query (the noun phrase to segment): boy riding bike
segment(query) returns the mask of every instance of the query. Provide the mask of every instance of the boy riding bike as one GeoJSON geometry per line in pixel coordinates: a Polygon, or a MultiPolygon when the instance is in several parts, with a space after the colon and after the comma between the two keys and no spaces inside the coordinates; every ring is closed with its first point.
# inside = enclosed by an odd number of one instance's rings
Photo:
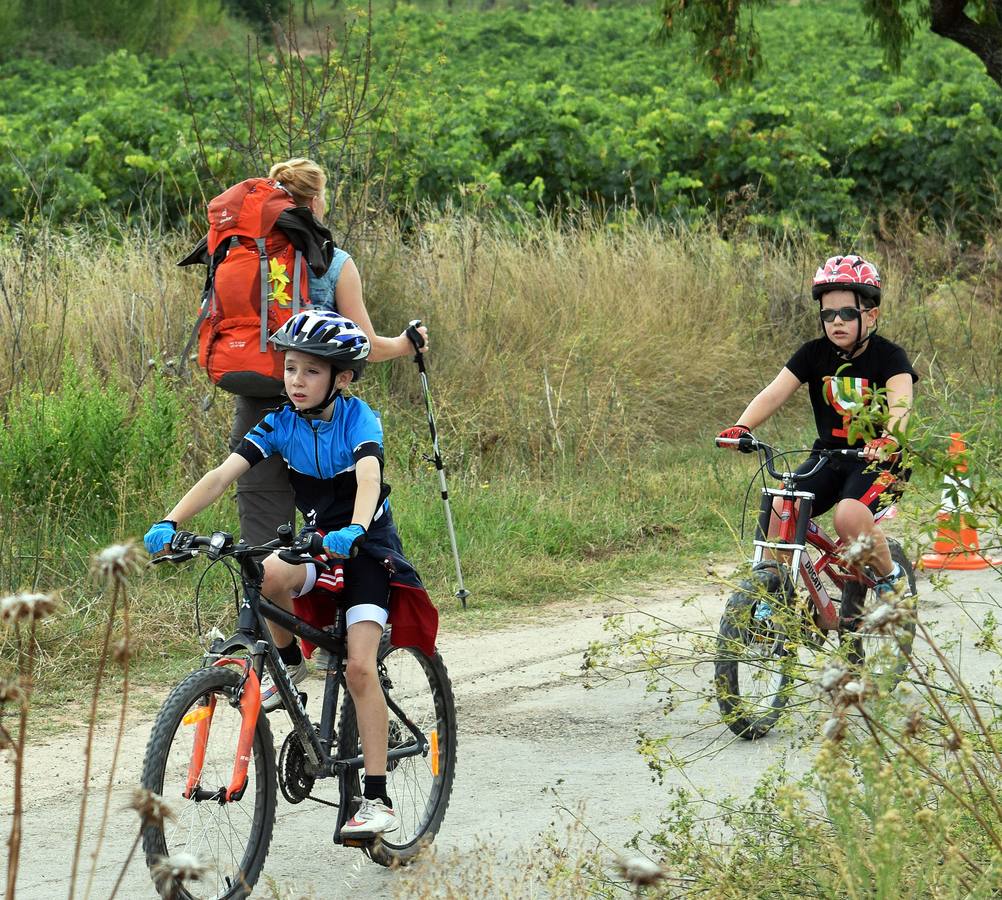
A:
{"type": "MultiPolygon", "coordinates": [[[[817,516],[834,507],[834,527],[844,545],[863,537],[872,541],[872,567],[878,576],[877,595],[902,595],[908,587],[901,567],[892,562],[885,535],[877,524],[890,497],[900,492],[909,473],[902,471],[897,436],[903,432],[913,401],[913,382],[919,379],[902,348],[876,334],[882,284],[876,267],[857,255],[830,257],[815,273],[811,295],[818,303],[823,336],[800,346],[773,381],[748,404],[738,423],[722,431],[717,438],[736,439],[769,419],[805,382],[808,386],[818,434],[814,449],[836,449],[863,446],[865,460],[833,459],[797,489],[815,494],[813,514],[817,516]],[[848,439],[852,415],[875,402],[877,390],[886,393],[886,405],[882,433],[868,441],[848,439]]],[[[807,472],[817,464],[819,457],[812,455],[796,471],[807,472]]],[[[775,509],[768,536],[773,539],[780,531],[775,509]]]]}
{"type": "MultiPolygon", "coordinates": [[[[420,579],[404,556],[387,499],[390,489],[383,479],[382,427],[376,414],[359,398],[342,396],[342,389],[361,376],[370,348],[369,338],[354,322],[329,311],[296,314],[269,339],[279,349],[285,351],[284,386],[290,402],[267,416],[249,432],[230,457],[199,480],[162,521],[153,525],[143,540],[151,555],[167,548],[180,525],[216,501],[248,468],[276,454],[286,461],[297,504],[309,529],[322,533],[326,554],[343,559],[344,589],[330,600],[346,610],[348,660],[345,675],[356,710],[366,772],[363,802],[354,817],[342,827],[342,836],[373,835],[399,828],[386,787],[388,712],[377,674],[377,651],[388,616],[391,582],[420,588],[420,579]]],[[[262,594],[291,613],[294,599],[310,593],[318,581],[317,566],[288,564],[275,553],[265,559],[262,594]]],[[[275,646],[295,685],[307,676],[306,660],[294,635],[269,622],[275,646]]],[[[270,674],[261,684],[262,709],[270,712],[282,703],[270,674]]],[[[438,620],[429,602],[425,614],[438,620]]]]}

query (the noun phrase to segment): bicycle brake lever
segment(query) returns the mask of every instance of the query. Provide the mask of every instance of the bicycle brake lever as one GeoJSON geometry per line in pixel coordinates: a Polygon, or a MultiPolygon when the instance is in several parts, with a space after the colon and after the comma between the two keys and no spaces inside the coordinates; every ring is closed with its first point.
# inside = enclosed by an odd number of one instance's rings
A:
{"type": "Polygon", "coordinates": [[[198,550],[186,550],[177,553],[154,557],[149,560],[151,565],[158,565],[167,562],[171,562],[176,563],[186,561],[194,558],[198,555],[198,550]]]}

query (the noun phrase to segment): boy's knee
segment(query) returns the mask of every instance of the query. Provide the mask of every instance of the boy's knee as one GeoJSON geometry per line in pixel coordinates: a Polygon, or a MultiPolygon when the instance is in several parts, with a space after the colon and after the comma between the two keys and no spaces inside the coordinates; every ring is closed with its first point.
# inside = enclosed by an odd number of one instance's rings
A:
{"type": "Polygon", "coordinates": [[[349,657],[345,670],[345,677],[349,687],[354,692],[359,689],[366,689],[376,683],[376,668],[374,662],[355,659],[349,657]]]}
{"type": "Polygon", "coordinates": [[[277,602],[286,600],[298,592],[306,576],[306,572],[303,566],[293,566],[280,560],[275,556],[269,556],[263,562],[263,577],[261,591],[264,596],[277,602]]]}
{"type": "Polygon", "coordinates": [[[874,526],[873,514],[866,505],[856,500],[844,500],[837,505],[833,517],[836,529],[840,533],[847,531],[859,532],[872,530],[874,526]]]}

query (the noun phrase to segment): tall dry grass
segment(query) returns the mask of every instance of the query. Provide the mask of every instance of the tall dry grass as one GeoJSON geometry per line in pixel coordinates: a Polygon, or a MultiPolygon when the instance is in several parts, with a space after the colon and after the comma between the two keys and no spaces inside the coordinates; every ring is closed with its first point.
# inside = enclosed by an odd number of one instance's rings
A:
{"type": "MultiPolygon", "coordinates": [[[[727,542],[718,515],[743,491],[741,467],[694,448],[733,419],[801,341],[818,332],[813,307],[806,299],[813,269],[830,250],[802,237],[779,242],[746,233],[724,237],[711,227],[688,231],[623,215],[505,222],[456,214],[428,214],[404,228],[393,221],[374,226],[351,249],[361,267],[368,305],[380,333],[396,334],[415,316],[431,326],[430,375],[468,565],[483,594],[508,604],[575,589],[635,553],[636,566],[665,567],[709,541],[727,542]]],[[[39,228],[0,235],[0,450],[21,457],[0,459],[0,589],[35,591],[65,583],[65,571],[83,571],[95,546],[142,533],[200,473],[224,455],[232,403],[221,391],[205,413],[200,400],[213,394],[202,372],[177,361],[195,316],[202,275],[175,267],[196,236],[136,231],[100,236],[84,231],[58,233],[39,228]],[[79,434],[91,427],[83,416],[76,431],[48,436],[52,477],[37,490],[5,495],[3,472],[39,468],[32,436],[4,443],[33,415],[50,431],[79,406],[100,405],[102,393],[125,409],[117,433],[149,448],[157,415],[176,419],[161,462],[132,455],[102,488],[102,518],[63,502],[67,496],[93,498],[100,453],[80,453],[79,434]]],[[[881,328],[908,348],[921,373],[920,408],[929,415],[931,441],[953,430],[983,431],[998,417],[984,415],[1002,388],[999,246],[969,247],[945,235],[912,232],[890,245],[857,247],[881,262],[887,287],[881,328]]],[[[406,538],[425,575],[448,596],[451,559],[443,549],[441,511],[422,460],[428,440],[416,371],[405,360],[370,367],[359,392],[384,414],[395,501],[407,517],[406,538]]],[[[190,631],[190,583],[163,581],[136,613],[137,642],[166,665],[179,634],[190,631]]],[[[82,581],[74,591],[70,632],[52,635],[40,649],[43,671],[56,671],[60,654],[93,632],[96,599],[82,581]]],[[[810,420],[804,398],[781,419],[803,428],[810,420]]],[[[226,584],[213,591],[221,617],[233,601],[226,584]]],[[[207,527],[228,527],[233,510],[222,504],[207,527]]],[[[938,499],[938,482],[928,492],[930,506],[938,499]]]]}
{"type": "MultiPolygon", "coordinates": [[[[436,213],[405,232],[391,222],[372,229],[352,248],[362,270],[368,305],[381,332],[397,334],[411,317],[422,317],[432,329],[432,380],[444,432],[474,456],[546,467],[554,455],[574,461],[644,443],[685,440],[728,422],[801,341],[817,332],[812,307],[807,301],[810,275],[829,249],[802,238],[779,243],[749,235],[724,239],[711,228],[688,232],[652,222],[526,220],[516,224],[436,213]]],[[[129,232],[113,240],[84,233],[40,233],[25,240],[11,235],[0,243],[4,331],[14,337],[0,345],[1,396],[23,388],[53,388],[64,356],[105,379],[110,389],[133,391],[157,368],[171,376],[196,312],[201,274],[175,267],[191,236],[129,232]]],[[[902,235],[896,247],[860,247],[881,262],[887,287],[882,328],[907,347],[921,366],[942,376],[944,389],[996,391],[1000,381],[999,249],[991,244],[975,253],[946,235],[902,235]]],[[[421,414],[414,372],[400,364],[373,368],[366,395],[417,429],[421,414]]],[[[189,419],[195,452],[205,445],[197,414],[189,419]]],[[[202,389],[205,377],[194,370],[194,383],[202,389]]]]}

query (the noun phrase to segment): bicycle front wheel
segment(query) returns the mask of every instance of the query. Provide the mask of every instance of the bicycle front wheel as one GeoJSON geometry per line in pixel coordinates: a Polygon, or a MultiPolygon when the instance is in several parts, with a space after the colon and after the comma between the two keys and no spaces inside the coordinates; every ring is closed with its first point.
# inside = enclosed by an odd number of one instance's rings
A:
{"type": "MultiPolygon", "coordinates": [[[[387,790],[399,823],[398,830],[381,837],[364,849],[380,865],[407,864],[432,839],[439,829],[449,804],[454,777],[458,744],[455,707],[451,684],[443,660],[437,652],[431,658],[416,648],[393,647],[384,634],[378,657],[378,669],[381,681],[392,700],[421,733],[425,749],[389,762],[387,768],[387,790]]],[[[348,695],[343,706],[339,734],[339,758],[354,757],[362,753],[353,703],[348,695]]],[[[388,750],[421,746],[406,723],[390,708],[389,714],[388,750]]],[[[361,796],[360,771],[354,770],[347,774],[349,797],[361,796]]]]}
{"type": "Polygon", "coordinates": [[[789,644],[783,616],[789,617],[789,608],[780,573],[775,566],[765,566],[756,571],[753,578],[743,582],[726,604],[718,631],[714,684],[718,703],[724,722],[733,733],[747,740],[762,738],[772,729],[789,701],[797,657],[789,644]]]}
{"type": "Polygon", "coordinates": [[[196,900],[246,898],[260,875],[271,840],[276,809],[276,767],[270,723],[262,712],[258,717],[245,789],[239,799],[223,803],[209,796],[230,786],[242,720],[239,708],[231,705],[242,675],[231,667],[207,667],[191,673],[173,689],[157,716],[146,750],[141,786],[162,796],[175,818],[145,827],[142,844],[155,883],[162,896],[196,900]],[[176,885],[163,874],[164,860],[181,853],[193,855],[204,870],[199,879],[176,885]],[[193,781],[202,790],[192,791],[193,781]]]}

